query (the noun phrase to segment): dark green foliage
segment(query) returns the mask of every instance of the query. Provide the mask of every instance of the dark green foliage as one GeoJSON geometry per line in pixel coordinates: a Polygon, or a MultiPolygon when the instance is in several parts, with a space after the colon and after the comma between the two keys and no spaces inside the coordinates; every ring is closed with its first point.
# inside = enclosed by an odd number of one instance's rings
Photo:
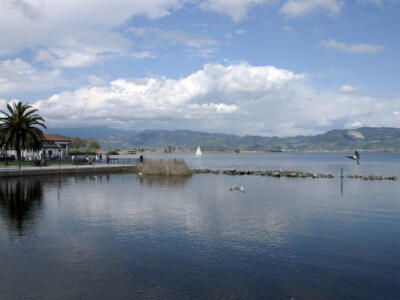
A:
{"type": "Polygon", "coordinates": [[[105,154],[110,155],[118,155],[119,153],[117,151],[113,150],[109,151],[105,154]]]}
{"type": "Polygon", "coordinates": [[[89,149],[100,149],[101,147],[100,148],[100,144],[97,140],[91,139],[89,145],[89,149]]]}
{"type": "Polygon", "coordinates": [[[2,111],[0,112],[4,115],[0,118],[0,147],[8,149],[12,148],[16,150],[18,161],[21,161],[21,151],[26,149],[29,150],[37,150],[41,149],[44,141],[43,132],[37,126],[45,128],[44,119],[37,114],[38,109],[33,109],[30,105],[19,102],[16,102],[12,105],[7,104],[8,112],[2,111]]]}

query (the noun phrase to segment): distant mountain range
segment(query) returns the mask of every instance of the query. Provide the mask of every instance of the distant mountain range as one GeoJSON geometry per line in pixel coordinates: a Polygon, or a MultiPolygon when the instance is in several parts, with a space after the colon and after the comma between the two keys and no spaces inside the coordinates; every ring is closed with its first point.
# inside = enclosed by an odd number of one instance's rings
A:
{"type": "Polygon", "coordinates": [[[227,151],[240,150],[275,151],[346,151],[355,149],[385,151],[400,151],[400,128],[380,128],[366,127],[350,130],[339,129],[331,130],[323,134],[313,136],[275,137],[252,136],[248,135],[244,136],[199,132],[184,130],[177,130],[173,131],[161,130],[127,131],[105,127],[93,127],[89,128],[55,128],[47,130],[47,133],[59,134],[71,137],[78,136],[85,138],[97,138],[100,142],[102,149],[106,150],[118,148],[125,150],[131,150],[139,148],[161,150],[170,147],[182,150],[188,150],[193,151],[199,145],[204,150],[223,150],[227,151]]]}

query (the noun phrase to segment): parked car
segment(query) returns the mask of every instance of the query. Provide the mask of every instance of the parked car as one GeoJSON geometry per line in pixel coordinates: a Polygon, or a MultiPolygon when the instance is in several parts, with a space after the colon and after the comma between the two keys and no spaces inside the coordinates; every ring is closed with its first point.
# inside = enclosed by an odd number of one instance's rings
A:
{"type": "Polygon", "coordinates": [[[13,161],[15,160],[15,156],[13,155],[0,154],[0,161],[13,161]]]}

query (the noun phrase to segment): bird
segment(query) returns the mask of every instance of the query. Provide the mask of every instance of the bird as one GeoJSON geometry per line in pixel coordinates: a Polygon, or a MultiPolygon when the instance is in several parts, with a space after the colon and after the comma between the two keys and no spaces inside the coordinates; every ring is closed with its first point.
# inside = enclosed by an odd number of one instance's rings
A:
{"type": "Polygon", "coordinates": [[[233,185],[235,186],[233,186],[228,190],[231,191],[235,190],[240,191],[244,193],[246,193],[246,191],[243,186],[233,185]]]}
{"type": "Polygon", "coordinates": [[[356,151],[355,151],[353,156],[346,156],[350,159],[352,159],[357,161],[357,164],[360,164],[360,155],[357,149],[356,151]]]}

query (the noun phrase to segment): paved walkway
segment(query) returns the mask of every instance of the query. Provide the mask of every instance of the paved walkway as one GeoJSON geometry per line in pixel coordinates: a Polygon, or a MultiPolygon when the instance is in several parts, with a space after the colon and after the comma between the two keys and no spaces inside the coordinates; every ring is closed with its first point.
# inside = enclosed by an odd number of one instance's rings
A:
{"type": "Polygon", "coordinates": [[[136,166],[135,164],[95,164],[91,165],[54,165],[38,167],[34,166],[21,166],[21,170],[16,166],[0,166],[0,177],[24,176],[41,175],[64,174],[89,173],[98,172],[98,173],[113,171],[114,172],[119,172],[126,171],[130,170],[136,166]]]}

